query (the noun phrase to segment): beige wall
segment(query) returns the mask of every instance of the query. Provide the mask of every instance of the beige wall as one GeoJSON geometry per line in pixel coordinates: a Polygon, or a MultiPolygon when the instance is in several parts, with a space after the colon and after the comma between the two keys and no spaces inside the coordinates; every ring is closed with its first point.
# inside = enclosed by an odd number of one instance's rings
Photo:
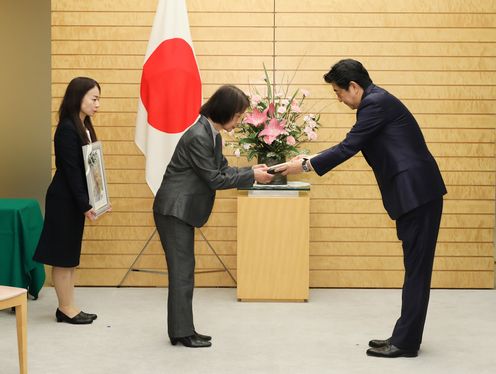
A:
{"type": "Polygon", "coordinates": [[[50,0],[40,0],[35,2],[28,0],[1,0],[0,5],[0,32],[1,58],[0,81],[2,85],[0,92],[0,198],[34,198],[38,200],[43,210],[45,192],[50,180],[50,16],[50,0]]]}
{"type": "MultiPolygon", "coordinates": [[[[267,0],[228,1],[220,0],[187,0],[192,36],[207,98],[222,83],[233,83],[247,89],[248,83],[261,80],[263,62],[279,79],[298,68],[293,84],[310,89],[312,103],[323,109],[318,142],[309,145],[312,151],[322,150],[340,141],[354,122],[354,113],[336,100],[321,77],[335,61],[345,57],[359,58],[369,70],[373,80],[402,99],[418,119],[430,148],[437,159],[448,187],[433,280],[433,287],[467,287],[484,288],[493,286],[493,240],[495,193],[495,137],[494,102],[496,97],[495,22],[496,1],[440,0],[436,1],[404,0],[391,1],[267,0]]],[[[117,285],[154,230],[151,208],[153,197],[144,180],[144,159],[133,142],[141,68],[157,0],[90,0],[84,1],[52,0],[52,112],[56,111],[67,82],[76,75],[90,75],[102,84],[101,112],[95,120],[97,132],[104,145],[113,212],[86,228],[82,260],[78,273],[80,285],[117,285]]],[[[310,283],[312,287],[399,287],[402,283],[402,248],[396,238],[394,224],[385,214],[373,175],[362,156],[358,155],[324,176],[306,175],[300,178],[311,182],[310,283]]],[[[222,191],[218,195],[212,216],[204,230],[205,235],[235,275],[236,259],[236,191],[222,191]]],[[[165,263],[159,241],[155,236],[137,264],[140,268],[164,270],[165,263]]],[[[197,269],[214,270],[222,267],[198,234],[197,241],[197,269]]],[[[132,272],[125,285],[166,285],[166,276],[132,272]]],[[[233,286],[227,273],[204,273],[197,276],[198,286],[233,286]]],[[[233,165],[247,163],[228,156],[233,165]]]]}

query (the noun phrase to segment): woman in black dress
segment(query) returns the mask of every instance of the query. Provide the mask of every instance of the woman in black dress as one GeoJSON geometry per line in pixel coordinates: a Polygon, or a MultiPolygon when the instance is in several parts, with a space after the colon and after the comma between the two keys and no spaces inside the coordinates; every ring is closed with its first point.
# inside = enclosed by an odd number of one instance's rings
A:
{"type": "Polygon", "coordinates": [[[83,312],[74,304],[75,269],[79,264],[85,219],[96,220],[96,214],[89,202],[82,151],[82,146],[97,140],[95,132],[90,118],[99,110],[100,86],[94,79],[83,77],[73,78],[68,86],[59,109],[59,121],[54,137],[56,171],[46,195],[45,216],[44,224],[40,240],[33,258],[37,261],[52,266],[52,279],[56,292],[59,304],[55,314],[58,322],[65,322],[73,324],[91,324],[98,316],[83,312]]]}

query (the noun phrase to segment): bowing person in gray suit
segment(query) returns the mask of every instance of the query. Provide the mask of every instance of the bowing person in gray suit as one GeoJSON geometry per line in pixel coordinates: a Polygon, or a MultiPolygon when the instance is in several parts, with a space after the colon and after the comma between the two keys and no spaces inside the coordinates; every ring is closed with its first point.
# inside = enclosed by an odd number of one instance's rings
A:
{"type": "Polygon", "coordinates": [[[272,175],[268,174],[266,164],[240,168],[230,167],[222,152],[222,140],[219,130],[231,131],[236,127],[249,105],[249,99],[238,87],[227,85],[219,88],[201,108],[198,120],[183,135],[177,145],[155,198],[153,208],[155,221],[162,245],[165,252],[168,269],[168,335],[173,346],[180,342],[185,346],[194,348],[211,346],[211,337],[197,333],[193,322],[192,299],[193,295],[195,262],[194,251],[194,228],[203,226],[210,216],[216,195],[216,190],[233,188],[252,185],[254,181],[266,183],[272,179],[272,175]]]}

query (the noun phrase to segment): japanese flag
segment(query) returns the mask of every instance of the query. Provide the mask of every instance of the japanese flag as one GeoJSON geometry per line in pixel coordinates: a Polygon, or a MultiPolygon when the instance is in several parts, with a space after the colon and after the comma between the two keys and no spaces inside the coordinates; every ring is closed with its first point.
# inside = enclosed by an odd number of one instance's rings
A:
{"type": "Polygon", "coordinates": [[[181,136],[195,121],[199,114],[202,99],[201,80],[193,49],[185,0],[159,0],[157,9],[145,57],[142,74],[136,124],[135,142],[146,158],[146,180],[154,195],[160,186],[165,170],[173,154],[175,147],[181,136]]]}

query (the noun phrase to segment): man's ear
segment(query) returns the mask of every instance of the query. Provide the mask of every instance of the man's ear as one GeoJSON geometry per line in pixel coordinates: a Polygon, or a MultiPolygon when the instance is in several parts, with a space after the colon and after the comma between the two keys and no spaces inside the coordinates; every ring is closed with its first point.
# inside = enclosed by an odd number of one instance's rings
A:
{"type": "Polygon", "coordinates": [[[358,83],[357,83],[354,81],[350,81],[349,86],[349,90],[351,90],[355,93],[361,88],[358,83]]]}
{"type": "Polygon", "coordinates": [[[356,82],[354,81],[350,81],[349,87],[348,89],[349,91],[354,93],[355,94],[360,94],[363,92],[363,88],[356,82]]]}

